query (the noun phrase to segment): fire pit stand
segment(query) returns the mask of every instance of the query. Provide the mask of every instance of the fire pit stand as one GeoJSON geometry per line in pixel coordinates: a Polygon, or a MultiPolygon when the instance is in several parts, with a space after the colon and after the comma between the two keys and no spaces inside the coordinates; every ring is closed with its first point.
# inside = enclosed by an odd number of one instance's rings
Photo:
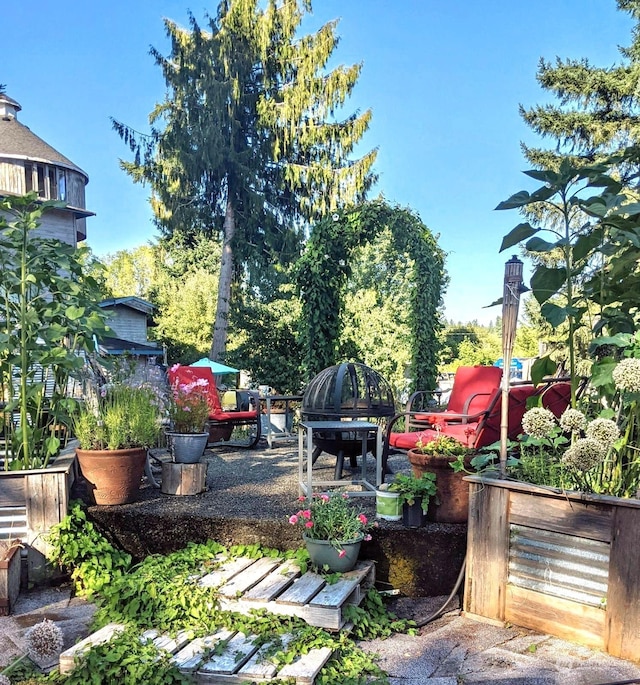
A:
{"type": "Polygon", "coordinates": [[[382,484],[382,429],[380,425],[366,421],[306,421],[299,424],[298,435],[298,454],[299,494],[311,499],[313,492],[313,487],[343,487],[348,484],[361,486],[364,490],[348,491],[351,496],[360,496],[375,495],[376,487],[382,484]],[[314,431],[338,431],[347,429],[352,434],[354,442],[360,440],[362,457],[360,479],[319,481],[313,479],[314,447],[314,431]],[[375,485],[367,480],[366,465],[367,454],[370,450],[370,443],[375,439],[376,479],[375,485]],[[304,467],[305,461],[306,452],[306,474],[304,467]]]}

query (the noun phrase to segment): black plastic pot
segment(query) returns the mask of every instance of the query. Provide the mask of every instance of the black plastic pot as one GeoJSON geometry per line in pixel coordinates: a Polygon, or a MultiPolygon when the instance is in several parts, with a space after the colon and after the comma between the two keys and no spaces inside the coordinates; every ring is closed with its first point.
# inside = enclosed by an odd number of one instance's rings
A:
{"type": "Polygon", "coordinates": [[[426,515],[422,509],[422,499],[416,498],[414,504],[410,505],[406,503],[403,503],[402,516],[402,521],[404,526],[412,528],[422,527],[426,521],[426,515]]]}

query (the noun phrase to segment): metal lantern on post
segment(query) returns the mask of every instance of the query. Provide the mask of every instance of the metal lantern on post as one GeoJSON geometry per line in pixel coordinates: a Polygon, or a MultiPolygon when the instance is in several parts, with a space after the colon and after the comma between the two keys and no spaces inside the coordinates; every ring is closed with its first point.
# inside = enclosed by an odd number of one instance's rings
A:
{"type": "Polygon", "coordinates": [[[503,371],[500,434],[500,473],[503,478],[506,472],[508,428],[508,405],[510,381],[510,369],[517,325],[520,295],[524,290],[522,279],[523,269],[523,262],[514,255],[505,265],[504,287],[503,291],[502,328],[503,371]]]}

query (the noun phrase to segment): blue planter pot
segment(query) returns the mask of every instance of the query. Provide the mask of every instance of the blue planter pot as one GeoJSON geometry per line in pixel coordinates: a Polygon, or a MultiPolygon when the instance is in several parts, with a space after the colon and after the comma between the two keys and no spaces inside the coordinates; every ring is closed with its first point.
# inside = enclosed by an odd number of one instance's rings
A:
{"type": "Polygon", "coordinates": [[[322,569],[326,566],[330,571],[337,572],[346,572],[352,570],[357,562],[361,544],[363,537],[353,540],[341,543],[341,547],[345,550],[344,556],[339,557],[339,550],[333,547],[330,542],[323,540],[318,540],[312,539],[303,534],[303,538],[312,563],[320,569],[322,569]]]}
{"type": "Polygon", "coordinates": [[[199,462],[204,453],[209,437],[209,432],[197,433],[182,433],[168,432],[167,436],[170,442],[170,450],[174,460],[177,463],[195,463],[199,462]]]}

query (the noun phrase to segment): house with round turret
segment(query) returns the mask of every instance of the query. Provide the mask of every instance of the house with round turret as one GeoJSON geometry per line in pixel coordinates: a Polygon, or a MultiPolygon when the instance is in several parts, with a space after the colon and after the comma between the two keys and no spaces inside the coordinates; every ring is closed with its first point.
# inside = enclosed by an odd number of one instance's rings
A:
{"type": "Polygon", "coordinates": [[[58,200],[65,205],[45,213],[38,231],[44,236],[57,239],[75,246],[86,237],[86,218],[94,214],[85,208],[85,187],[88,182],[88,175],[70,160],[39,137],[17,119],[22,107],[5,93],[0,91],[0,195],[22,195],[33,191],[43,200],[58,200]]]}

